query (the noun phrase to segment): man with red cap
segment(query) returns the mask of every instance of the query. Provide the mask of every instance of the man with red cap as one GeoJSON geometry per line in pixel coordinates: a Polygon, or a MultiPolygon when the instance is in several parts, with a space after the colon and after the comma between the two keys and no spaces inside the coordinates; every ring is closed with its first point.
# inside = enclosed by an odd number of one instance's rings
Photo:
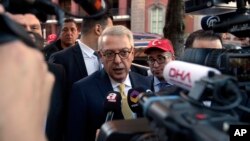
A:
{"type": "Polygon", "coordinates": [[[171,41],[167,39],[158,39],[150,41],[147,47],[144,52],[147,56],[147,61],[151,71],[154,77],[153,79],[152,88],[154,92],[158,92],[163,89],[169,86],[171,86],[171,84],[167,83],[163,77],[163,71],[166,64],[171,61],[175,59],[173,46],[172,45],[171,41]]]}

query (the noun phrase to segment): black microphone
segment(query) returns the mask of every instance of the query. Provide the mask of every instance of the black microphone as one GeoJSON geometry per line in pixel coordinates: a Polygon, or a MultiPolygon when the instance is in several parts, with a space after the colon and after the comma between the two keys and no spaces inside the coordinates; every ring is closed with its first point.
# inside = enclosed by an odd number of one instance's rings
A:
{"type": "Polygon", "coordinates": [[[221,20],[219,16],[206,16],[202,18],[201,21],[201,26],[203,30],[212,30],[215,25],[221,22],[221,20]]]}
{"type": "Polygon", "coordinates": [[[113,91],[109,91],[111,92],[108,92],[106,99],[104,102],[104,109],[106,113],[107,111],[107,113],[106,117],[105,122],[110,121],[112,121],[113,117],[115,112],[117,112],[121,111],[121,96],[119,92],[113,91]]]}
{"type": "Polygon", "coordinates": [[[221,33],[228,32],[238,37],[249,37],[250,35],[250,30],[249,17],[250,19],[249,13],[247,10],[239,12],[240,11],[232,12],[231,12],[214,16],[207,16],[203,17],[201,21],[201,25],[202,29],[207,30],[212,30],[215,32],[221,33]]]}
{"type": "Polygon", "coordinates": [[[144,88],[139,87],[137,88],[133,88],[128,91],[127,99],[129,107],[130,107],[131,111],[132,111],[137,114],[137,117],[141,117],[143,116],[142,112],[142,108],[139,102],[139,100],[142,94],[143,96],[146,91],[144,88]]]}

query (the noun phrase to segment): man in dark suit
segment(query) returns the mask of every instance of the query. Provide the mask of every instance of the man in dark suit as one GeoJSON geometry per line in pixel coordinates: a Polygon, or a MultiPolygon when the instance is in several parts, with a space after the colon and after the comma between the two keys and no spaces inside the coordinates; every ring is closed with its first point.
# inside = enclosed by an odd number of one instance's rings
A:
{"type": "Polygon", "coordinates": [[[53,42],[45,47],[44,47],[42,51],[44,52],[46,61],[48,61],[48,60],[51,55],[52,54],[59,51],[72,46],[75,45],[76,41],[76,40],[78,37],[79,33],[77,25],[77,23],[74,19],[70,18],[66,18],[64,21],[64,22],[60,35],[60,39],[59,39],[54,42],[53,42]]]}
{"type": "Polygon", "coordinates": [[[46,127],[45,131],[48,139],[50,141],[62,141],[65,135],[65,129],[66,115],[67,115],[66,111],[68,100],[68,98],[65,87],[66,83],[66,80],[65,71],[62,65],[59,64],[47,63],[49,71],[55,76],[55,82],[53,86],[50,102],[50,104],[47,117],[46,127]]]}
{"type": "Polygon", "coordinates": [[[141,87],[147,90],[150,86],[150,79],[147,77],[141,75],[130,71],[131,64],[134,58],[134,47],[133,36],[131,31],[125,27],[120,25],[106,28],[103,32],[98,41],[99,55],[104,66],[102,70],[96,72],[89,76],[82,79],[74,84],[72,88],[72,93],[70,96],[69,117],[68,121],[67,138],[68,141],[93,141],[95,137],[96,130],[101,127],[101,126],[105,121],[106,114],[104,110],[104,105],[103,105],[109,91],[120,91],[122,99],[121,106],[121,111],[114,114],[114,119],[127,119],[136,118],[136,114],[126,107],[129,105],[124,101],[126,101],[126,94],[130,88],[141,87]],[[124,92],[120,89],[119,89],[121,85],[125,86],[124,92]],[[125,109],[129,111],[128,113],[125,113],[125,109]]]}
{"type": "Polygon", "coordinates": [[[73,83],[89,75],[98,70],[100,65],[98,61],[98,59],[94,54],[98,47],[97,46],[98,38],[101,34],[104,29],[108,26],[113,26],[112,17],[109,13],[106,14],[100,17],[88,19],[84,19],[82,24],[81,31],[81,37],[77,44],[76,45],[58,52],[57,52],[50,57],[49,62],[60,64],[64,66],[66,72],[69,90],[70,90],[73,83]]]}

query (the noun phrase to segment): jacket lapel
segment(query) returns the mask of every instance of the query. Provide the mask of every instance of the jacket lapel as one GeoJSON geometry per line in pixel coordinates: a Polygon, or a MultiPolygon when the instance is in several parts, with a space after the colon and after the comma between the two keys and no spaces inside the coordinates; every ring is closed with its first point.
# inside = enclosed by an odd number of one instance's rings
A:
{"type": "Polygon", "coordinates": [[[88,75],[87,72],[86,66],[84,62],[84,58],[83,57],[82,52],[78,43],[74,46],[76,47],[73,47],[74,60],[76,61],[76,65],[77,65],[76,67],[80,70],[81,76],[84,77],[88,75]]]}
{"type": "Polygon", "coordinates": [[[102,70],[100,70],[99,76],[96,78],[97,86],[100,91],[100,92],[102,96],[102,97],[106,97],[109,91],[113,91],[113,90],[110,79],[109,79],[108,75],[103,68],[102,70]]]}

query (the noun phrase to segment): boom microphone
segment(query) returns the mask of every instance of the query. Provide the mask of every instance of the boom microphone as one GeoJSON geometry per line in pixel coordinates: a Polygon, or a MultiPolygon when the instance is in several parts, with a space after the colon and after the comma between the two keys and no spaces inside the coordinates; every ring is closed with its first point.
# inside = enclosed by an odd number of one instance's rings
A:
{"type": "Polygon", "coordinates": [[[117,112],[121,111],[121,96],[119,92],[114,91],[110,91],[110,93],[109,91],[105,101],[104,102],[104,109],[107,113],[105,122],[110,121],[112,121],[113,117],[115,112],[117,112]]]}
{"type": "Polygon", "coordinates": [[[179,61],[175,60],[177,61],[172,61],[167,64],[164,69],[163,73],[163,77],[164,77],[166,81],[179,87],[187,90],[191,90],[191,89],[195,84],[195,82],[200,80],[200,79],[209,75],[210,74],[220,74],[222,73],[218,70],[214,68],[204,66],[190,63],[179,61]]]}
{"type": "Polygon", "coordinates": [[[249,18],[250,18],[249,14],[250,14],[248,9],[241,9],[243,10],[238,10],[234,12],[231,12],[218,15],[214,16],[207,16],[203,17],[201,21],[201,25],[202,29],[207,30],[212,30],[215,32],[221,33],[228,32],[238,37],[246,37],[250,36],[249,32],[250,30],[249,18]]]}

